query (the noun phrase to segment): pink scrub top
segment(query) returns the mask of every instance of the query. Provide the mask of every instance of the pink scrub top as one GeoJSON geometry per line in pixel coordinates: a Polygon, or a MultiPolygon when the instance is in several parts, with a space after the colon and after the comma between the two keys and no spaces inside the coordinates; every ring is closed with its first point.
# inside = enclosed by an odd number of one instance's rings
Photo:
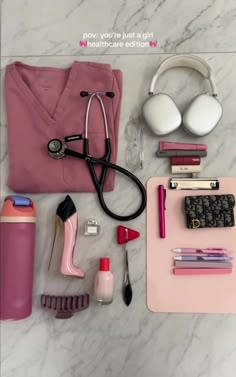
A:
{"type": "MultiPolygon", "coordinates": [[[[95,190],[86,162],[77,158],[66,156],[60,160],[56,160],[49,156],[47,146],[50,139],[57,138],[64,141],[65,137],[75,135],[84,135],[86,107],[89,97],[80,97],[80,91],[112,91],[116,96],[112,99],[106,96],[102,96],[107,116],[109,133],[112,149],[111,162],[115,163],[117,158],[118,136],[122,91],[122,71],[112,69],[110,65],[91,62],[80,62],[76,61],[68,69],[29,66],[20,62],[16,62],[7,66],[5,80],[5,91],[8,122],[9,170],[8,186],[13,190],[20,193],[85,192],[94,192],[95,190]]],[[[103,157],[105,150],[104,138],[105,140],[103,115],[98,101],[96,97],[92,102],[89,118],[89,128],[90,154],[97,157],[103,157]]],[[[109,169],[104,190],[109,191],[114,189],[115,172],[109,169]]],[[[68,147],[83,153],[83,139],[67,143],[68,147]]],[[[101,170],[101,166],[95,166],[98,177],[101,170]]]]}

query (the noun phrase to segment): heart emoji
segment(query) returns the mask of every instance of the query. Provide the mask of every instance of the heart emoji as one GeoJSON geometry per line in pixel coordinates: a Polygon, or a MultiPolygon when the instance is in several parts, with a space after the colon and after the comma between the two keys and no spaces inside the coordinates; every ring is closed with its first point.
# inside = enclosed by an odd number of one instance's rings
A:
{"type": "Polygon", "coordinates": [[[157,44],[157,40],[153,41],[149,41],[149,46],[152,47],[157,47],[158,43],[157,44]]]}
{"type": "Polygon", "coordinates": [[[80,47],[87,47],[88,43],[88,41],[81,40],[80,43],[80,47]]]}

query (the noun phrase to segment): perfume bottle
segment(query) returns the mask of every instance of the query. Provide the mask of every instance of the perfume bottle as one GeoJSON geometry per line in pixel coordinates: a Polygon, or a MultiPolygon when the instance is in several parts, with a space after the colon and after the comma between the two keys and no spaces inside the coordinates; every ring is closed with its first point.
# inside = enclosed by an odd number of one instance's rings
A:
{"type": "Polygon", "coordinates": [[[95,219],[88,219],[86,223],[85,224],[84,235],[87,236],[94,236],[99,235],[100,231],[100,226],[95,219]]]}
{"type": "Polygon", "coordinates": [[[99,270],[96,274],[95,276],[94,289],[94,296],[97,303],[103,305],[112,303],[113,299],[114,282],[114,278],[112,273],[110,270],[110,258],[104,257],[100,259],[100,265],[99,270]]]}

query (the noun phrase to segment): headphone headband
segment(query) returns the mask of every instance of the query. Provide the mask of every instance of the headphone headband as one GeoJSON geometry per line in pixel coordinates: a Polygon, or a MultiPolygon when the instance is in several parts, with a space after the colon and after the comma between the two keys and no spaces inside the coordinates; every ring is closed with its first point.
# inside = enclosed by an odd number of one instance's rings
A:
{"type": "Polygon", "coordinates": [[[211,68],[207,62],[200,58],[192,55],[175,55],[164,60],[158,67],[152,79],[149,90],[149,95],[153,95],[156,82],[160,75],[166,71],[172,68],[181,67],[186,67],[191,68],[199,72],[205,78],[209,80],[211,86],[212,94],[215,98],[217,95],[217,90],[216,85],[213,78],[211,68]]]}

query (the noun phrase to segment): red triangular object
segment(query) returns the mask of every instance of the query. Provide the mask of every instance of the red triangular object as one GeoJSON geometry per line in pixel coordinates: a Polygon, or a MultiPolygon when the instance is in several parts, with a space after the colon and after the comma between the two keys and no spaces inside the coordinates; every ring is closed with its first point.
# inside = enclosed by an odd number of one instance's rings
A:
{"type": "Polygon", "coordinates": [[[117,240],[118,244],[125,244],[126,242],[126,228],[128,231],[128,241],[131,241],[135,239],[140,237],[140,233],[139,232],[129,228],[122,226],[118,226],[117,229],[117,240]]]}

